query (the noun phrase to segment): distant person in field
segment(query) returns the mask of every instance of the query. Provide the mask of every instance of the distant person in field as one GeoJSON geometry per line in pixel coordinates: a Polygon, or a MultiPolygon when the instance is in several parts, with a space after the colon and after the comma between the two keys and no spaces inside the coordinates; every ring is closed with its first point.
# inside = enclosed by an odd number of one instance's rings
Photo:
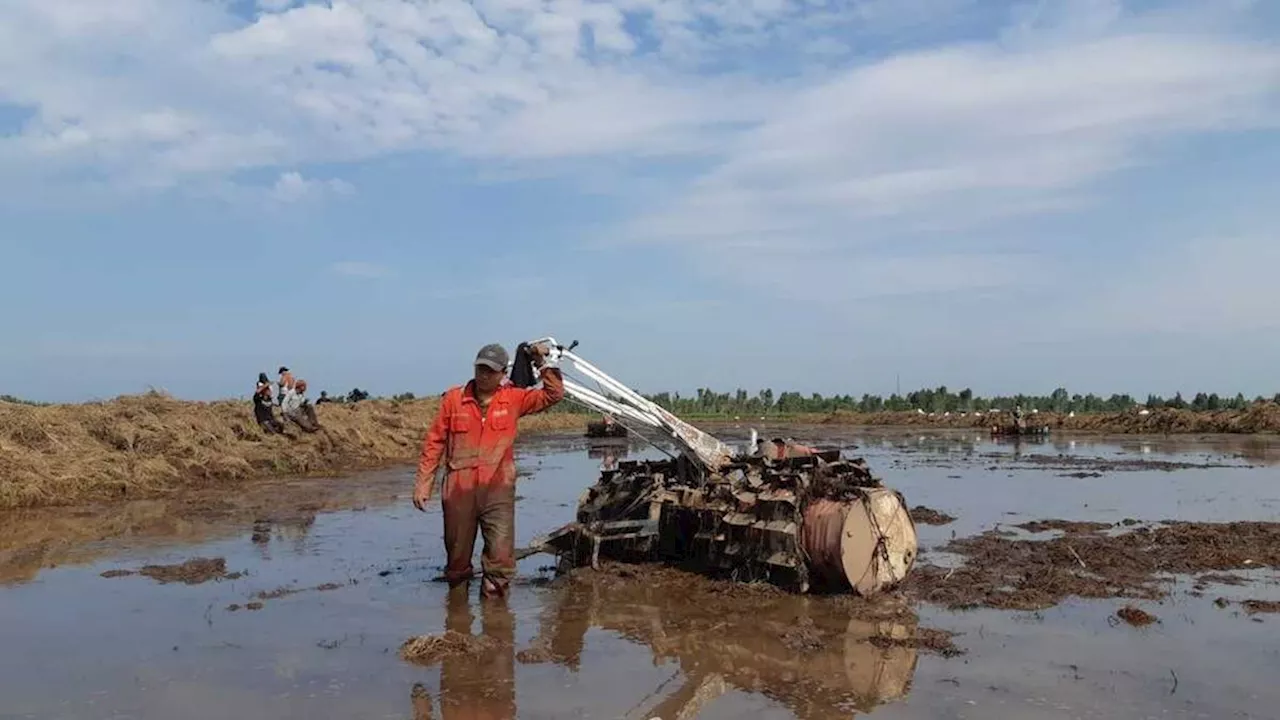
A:
{"type": "Polygon", "coordinates": [[[287,392],[282,403],[282,410],[285,418],[296,424],[305,432],[311,433],[319,430],[319,424],[313,406],[305,396],[307,386],[306,381],[301,379],[296,381],[294,387],[287,392]]]}
{"type": "Polygon", "coordinates": [[[272,399],[272,384],[265,373],[260,373],[253,398],[254,412],[255,418],[264,431],[270,434],[283,432],[283,425],[274,417],[274,405],[272,399]]]}
{"type": "Polygon", "coordinates": [[[286,396],[295,386],[295,380],[293,375],[287,367],[281,366],[279,369],[279,378],[277,388],[277,401],[282,407],[286,396]]]}
{"type": "Polygon", "coordinates": [[[445,576],[451,588],[466,587],[473,575],[472,559],[477,527],[483,536],[481,596],[504,598],[515,572],[514,524],[516,472],[513,451],[519,417],[543,411],[559,402],[565,393],[561,371],[546,364],[547,349],[538,345],[530,348],[531,363],[538,368],[542,387],[521,388],[507,380],[508,354],[500,344],[482,347],[474,361],[474,377],[464,386],[456,386],[446,391],[424,441],[416,476],[413,504],[420,512],[434,495],[437,469],[444,469],[442,496],[444,541],[448,558],[445,576]]]}
{"type": "Polygon", "coordinates": [[[317,399],[315,403],[317,405],[325,403],[330,403],[334,401],[327,395],[327,391],[321,391],[320,395],[317,399]]]}

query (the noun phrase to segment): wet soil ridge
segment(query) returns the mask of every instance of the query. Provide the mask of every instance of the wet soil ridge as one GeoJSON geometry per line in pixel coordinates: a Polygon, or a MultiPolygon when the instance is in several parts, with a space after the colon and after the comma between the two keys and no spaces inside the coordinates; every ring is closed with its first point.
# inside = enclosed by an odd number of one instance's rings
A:
{"type": "Polygon", "coordinates": [[[1169,576],[1264,567],[1280,567],[1280,523],[1247,522],[1215,523],[1169,522],[1157,527],[1141,527],[1116,535],[1103,534],[1095,524],[1085,524],[1082,531],[1073,522],[1041,521],[1040,527],[1065,530],[1062,536],[1045,540],[1017,539],[993,532],[952,541],[942,550],[965,557],[964,565],[952,569],[920,563],[907,581],[908,588],[922,600],[954,609],[980,607],[1022,610],[1037,610],[1051,607],[1067,597],[1157,599],[1166,596],[1169,576]]]}
{"type": "Polygon", "coordinates": [[[170,565],[146,565],[136,571],[122,570],[109,570],[100,575],[105,578],[112,578],[139,575],[150,578],[161,584],[178,583],[196,585],[211,581],[230,580],[238,579],[244,575],[240,572],[228,573],[225,558],[194,558],[182,563],[170,565]]]}
{"type": "Polygon", "coordinates": [[[1267,601],[1251,599],[1241,602],[1241,605],[1250,615],[1262,613],[1280,613],[1280,602],[1276,601],[1267,601]]]}
{"type": "MultiPolygon", "coordinates": [[[[1122,412],[1077,414],[1073,417],[1062,413],[1038,412],[1032,421],[1035,425],[1047,425],[1051,430],[1065,431],[1121,433],[1125,434],[1224,433],[1280,433],[1280,406],[1272,402],[1256,403],[1242,411],[1199,412],[1166,408],[1153,410],[1147,415],[1140,415],[1137,410],[1122,412]]],[[[1008,414],[963,415],[959,413],[929,415],[912,412],[893,412],[863,413],[839,411],[814,418],[822,423],[876,426],[908,426],[981,429],[989,431],[994,425],[1006,425],[1008,414]]]]}
{"type": "MultiPolygon", "coordinates": [[[[316,408],[322,431],[312,434],[267,435],[257,426],[249,401],[186,402],[156,392],[83,405],[32,406],[0,402],[0,510],[118,499],[153,497],[181,488],[223,484],[270,475],[299,475],[374,467],[411,460],[417,453],[424,431],[437,408],[437,398],[402,402],[373,400],[350,404],[323,404],[316,408]]],[[[578,427],[586,423],[585,415],[541,414],[520,421],[529,430],[578,427]]]]}
{"type": "Polygon", "coordinates": [[[948,514],[926,507],[922,505],[918,505],[910,510],[910,515],[915,524],[934,525],[945,525],[954,522],[956,518],[948,514]]]}

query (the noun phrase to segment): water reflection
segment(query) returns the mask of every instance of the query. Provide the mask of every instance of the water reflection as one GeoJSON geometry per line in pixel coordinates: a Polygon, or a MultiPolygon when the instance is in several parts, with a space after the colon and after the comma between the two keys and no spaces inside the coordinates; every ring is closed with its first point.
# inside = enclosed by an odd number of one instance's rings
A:
{"type": "MultiPolygon", "coordinates": [[[[457,718],[509,719],[516,717],[514,658],[514,637],[515,619],[506,602],[480,600],[481,634],[493,641],[494,649],[487,652],[446,656],[442,661],[440,673],[440,716],[446,720],[457,718]]],[[[447,603],[446,630],[470,636],[475,617],[465,586],[450,591],[447,603]]],[[[424,720],[432,717],[430,699],[416,685],[411,695],[415,720],[424,720]]]]}
{"type": "Polygon", "coordinates": [[[269,545],[274,541],[288,544],[294,553],[300,553],[304,550],[306,541],[316,520],[317,513],[308,507],[300,507],[282,513],[254,519],[250,540],[264,559],[269,558],[269,545]]]}
{"type": "Polygon", "coordinates": [[[788,597],[768,599],[711,592],[684,593],[664,582],[634,581],[621,585],[605,580],[576,583],[553,591],[531,649],[520,653],[521,662],[552,662],[577,672],[581,664],[589,628],[606,629],[633,643],[647,646],[656,662],[675,662],[679,675],[654,691],[639,718],[694,718],[706,704],[730,690],[763,695],[788,707],[798,718],[828,718],[856,711],[869,712],[880,704],[906,696],[918,662],[916,648],[872,645],[871,638],[904,640],[915,635],[916,616],[908,610],[894,607],[892,620],[859,619],[831,599],[788,597]],[[806,627],[817,635],[796,634],[806,627]]]}
{"type": "Polygon", "coordinates": [[[619,461],[630,455],[630,444],[626,439],[614,440],[607,439],[603,440],[592,440],[587,447],[587,454],[589,458],[601,460],[600,469],[604,471],[616,469],[619,461]]]}

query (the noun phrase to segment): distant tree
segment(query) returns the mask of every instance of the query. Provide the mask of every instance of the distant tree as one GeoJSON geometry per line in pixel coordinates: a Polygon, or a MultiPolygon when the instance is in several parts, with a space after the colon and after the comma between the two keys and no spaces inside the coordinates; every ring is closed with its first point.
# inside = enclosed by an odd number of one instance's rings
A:
{"type": "MultiPolygon", "coordinates": [[[[758,417],[773,412],[786,414],[825,413],[840,411],[876,412],[921,410],[934,413],[996,410],[1005,412],[1020,404],[1025,410],[1036,409],[1060,412],[1119,412],[1129,410],[1139,405],[1134,397],[1127,394],[1113,394],[1105,399],[1097,394],[1071,394],[1064,388],[1056,388],[1048,395],[1019,394],[1012,396],[980,397],[968,388],[954,393],[945,386],[914,390],[905,395],[893,394],[886,397],[866,392],[858,397],[848,394],[825,396],[818,393],[803,394],[795,391],[784,391],[775,396],[772,389],[761,390],[754,394],[740,388],[722,394],[709,388],[698,388],[695,397],[682,397],[679,393],[665,392],[647,396],[652,402],[679,415],[694,415],[758,417]]],[[[1146,406],[1152,409],[1187,407],[1197,411],[1209,411],[1221,409],[1243,409],[1248,406],[1242,393],[1231,400],[1214,393],[1200,392],[1188,404],[1179,392],[1170,401],[1152,393],[1146,398],[1146,406]]],[[[576,412],[580,410],[567,407],[557,412],[576,412]]]]}
{"type": "Polygon", "coordinates": [[[398,402],[411,401],[416,399],[415,393],[410,392],[406,392],[395,395],[392,399],[398,402]]]}
{"type": "Polygon", "coordinates": [[[358,388],[355,388],[349,392],[347,396],[347,401],[351,403],[356,403],[368,399],[370,395],[367,391],[362,390],[358,388]]]}

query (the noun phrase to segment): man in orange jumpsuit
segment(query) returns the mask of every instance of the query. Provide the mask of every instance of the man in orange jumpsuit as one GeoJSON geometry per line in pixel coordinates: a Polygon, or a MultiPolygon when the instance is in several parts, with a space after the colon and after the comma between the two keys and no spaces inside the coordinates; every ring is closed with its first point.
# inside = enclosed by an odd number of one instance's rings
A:
{"type": "Polygon", "coordinates": [[[476,357],[474,378],[464,386],[451,388],[444,394],[438,412],[425,438],[417,471],[413,503],[421,512],[434,493],[436,470],[442,466],[446,469],[442,498],[447,565],[445,575],[452,588],[468,583],[473,574],[472,560],[477,526],[484,539],[481,594],[486,597],[503,597],[515,572],[514,541],[515,468],[513,450],[519,417],[544,410],[563,399],[564,389],[560,370],[545,365],[546,348],[531,346],[531,355],[540,372],[542,388],[522,388],[505,381],[508,359],[505,349],[497,344],[484,346],[476,357]]]}

